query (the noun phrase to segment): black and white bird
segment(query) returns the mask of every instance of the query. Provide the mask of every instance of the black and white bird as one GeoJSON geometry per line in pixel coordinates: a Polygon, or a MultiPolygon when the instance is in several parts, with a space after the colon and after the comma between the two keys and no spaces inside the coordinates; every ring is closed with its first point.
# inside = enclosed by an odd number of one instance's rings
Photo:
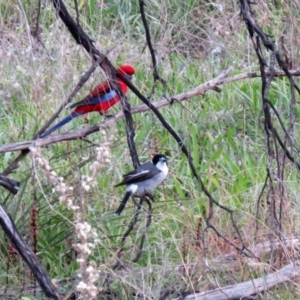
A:
{"type": "Polygon", "coordinates": [[[168,172],[167,160],[166,155],[158,154],[153,157],[151,161],[145,163],[140,166],[135,170],[128,173],[123,176],[123,181],[115,186],[116,187],[123,185],[126,185],[126,192],[122,200],[120,205],[114,214],[120,215],[125,207],[126,204],[130,197],[139,197],[148,196],[153,198],[152,192],[155,187],[162,183],[166,179],[168,172]]]}

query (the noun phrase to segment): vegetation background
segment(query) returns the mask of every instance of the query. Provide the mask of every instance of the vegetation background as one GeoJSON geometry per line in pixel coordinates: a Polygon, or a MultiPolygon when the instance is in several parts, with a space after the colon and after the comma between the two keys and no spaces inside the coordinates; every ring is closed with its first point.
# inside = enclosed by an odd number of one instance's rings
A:
{"type": "MultiPolygon", "coordinates": [[[[284,266],[296,258],[296,249],[266,254],[266,260],[250,266],[228,241],[241,247],[241,243],[228,212],[216,207],[211,222],[221,236],[211,229],[204,233],[205,249],[200,237],[208,211],[208,200],[201,190],[176,142],[162,126],[151,111],[134,115],[135,140],[141,162],[149,160],[152,155],[159,152],[168,155],[168,162],[171,173],[163,187],[157,189],[151,224],[146,233],[141,255],[136,262],[128,264],[138,253],[142,234],[146,231],[147,214],[142,210],[134,230],[127,239],[120,259],[130,267],[114,273],[109,296],[114,299],[160,299],[167,289],[169,299],[177,297],[182,293],[208,290],[260,277],[284,266]],[[215,263],[217,258],[234,253],[238,258],[233,264],[215,263]]],[[[105,131],[96,132],[84,139],[52,144],[38,151],[39,157],[48,163],[51,169],[44,169],[33,154],[22,160],[12,176],[22,184],[17,197],[0,188],[0,200],[14,220],[23,237],[37,249],[37,256],[52,278],[57,281],[62,293],[69,295],[72,283],[61,283],[60,279],[74,279],[82,267],[76,258],[81,255],[79,249],[71,246],[79,242],[76,214],[63,203],[57,188],[60,176],[70,189],[67,197],[80,207],[81,219],[87,222],[96,230],[98,237],[86,262],[100,272],[98,282],[103,283],[104,279],[101,275],[110,270],[115,261],[121,240],[135,210],[132,201],[120,218],[113,214],[125,190],[113,187],[132,166],[127,144],[124,121],[120,120],[105,131]],[[59,176],[50,177],[50,170],[59,176]],[[31,223],[36,220],[34,231],[31,223]],[[94,164],[100,160],[100,167],[94,164]]],[[[210,194],[221,204],[234,211],[234,219],[245,245],[250,248],[274,238],[294,238],[298,236],[300,214],[298,172],[289,161],[285,162],[284,192],[281,196],[282,229],[279,235],[268,221],[270,217],[269,192],[264,189],[269,158],[266,147],[260,78],[250,78],[222,85],[220,92],[212,91],[181,103],[175,103],[160,110],[164,117],[182,137],[192,156],[197,170],[210,194]]],[[[57,15],[50,1],[41,1],[38,31],[36,26],[39,2],[31,0],[0,1],[0,145],[30,140],[68,96],[86,70],[91,66],[91,59],[81,46],[77,45],[57,15]]],[[[187,91],[215,77],[226,68],[234,67],[230,75],[259,71],[258,61],[241,14],[239,1],[148,0],[145,8],[160,75],[167,81],[167,98],[187,91]]],[[[124,63],[132,64],[137,70],[133,83],[145,96],[150,95],[153,84],[152,63],[145,39],[145,32],[140,13],[138,1],[113,1],[87,0],[79,3],[80,24],[101,52],[106,52],[115,67],[124,63]]],[[[282,38],[293,69],[299,69],[299,25],[300,1],[257,1],[253,7],[256,21],[279,45],[282,38]]],[[[13,249],[2,232],[0,242],[0,286],[7,286],[5,293],[19,299],[20,295],[38,299],[44,297],[39,293],[32,295],[25,287],[33,282],[28,269],[13,249]]],[[[290,120],[290,89],[288,79],[282,77],[272,82],[268,100],[276,107],[286,127],[292,123],[295,147],[299,146],[299,107],[294,107],[295,119],[290,120]]],[[[299,288],[297,282],[290,282],[259,296],[265,299],[295,299],[299,288]]],[[[100,123],[103,119],[96,113],[76,119],[62,128],[60,132],[70,131],[85,126],[100,123]]],[[[92,88],[105,79],[104,73],[98,68],[76,97],[76,101],[82,99],[92,88]]],[[[1,153],[0,170],[4,170],[18,152],[1,153]]],[[[158,84],[151,101],[161,100],[165,96],[162,84],[158,84]]],[[[132,107],[141,102],[130,90],[127,96],[132,107]]],[[[69,0],[64,2],[72,15],[75,16],[74,2],[69,0]]],[[[263,49],[263,53],[268,60],[269,53],[263,49]]],[[[66,109],[59,117],[69,114],[66,109]]],[[[118,104],[111,112],[120,110],[118,104]]]]}

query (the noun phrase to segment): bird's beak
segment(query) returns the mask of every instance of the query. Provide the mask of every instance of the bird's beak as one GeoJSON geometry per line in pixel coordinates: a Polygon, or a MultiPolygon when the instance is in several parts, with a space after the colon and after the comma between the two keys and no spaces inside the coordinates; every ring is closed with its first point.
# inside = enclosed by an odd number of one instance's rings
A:
{"type": "Polygon", "coordinates": [[[132,76],[130,75],[125,75],[124,78],[128,79],[126,80],[131,80],[132,78],[132,76]]]}

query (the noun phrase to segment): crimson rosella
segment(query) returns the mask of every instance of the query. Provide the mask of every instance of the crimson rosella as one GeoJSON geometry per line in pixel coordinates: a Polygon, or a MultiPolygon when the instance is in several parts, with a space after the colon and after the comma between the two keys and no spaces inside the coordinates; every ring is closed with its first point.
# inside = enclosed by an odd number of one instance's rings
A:
{"type": "MultiPolygon", "coordinates": [[[[110,87],[109,83],[106,81],[97,86],[95,89],[82,100],[70,106],[69,108],[75,108],[71,114],[62,120],[57,124],[42,134],[41,138],[45,137],[72,120],[77,117],[91,112],[99,112],[101,115],[108,110],[120,100],[120,96],[118,95],[117,91],[110,87]]],[[[123,65],[118,68],[118,72],[124,76],[125,78],[130,80],[135,73],[135,69],[130,65],[123,65]]],[[[128,90],[128,86],[120,79],[118,78],[116,79],[120,86],[124,94],[126,94],[128,90]]]]}

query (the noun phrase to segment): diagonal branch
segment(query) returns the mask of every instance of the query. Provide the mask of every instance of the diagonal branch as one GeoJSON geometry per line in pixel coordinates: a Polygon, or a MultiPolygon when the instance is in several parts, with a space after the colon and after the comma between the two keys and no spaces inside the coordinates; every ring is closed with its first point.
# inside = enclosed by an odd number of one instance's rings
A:
{"type": "Polygon", "coordinates": [[[102,54],[94,45],[93,42],[84,31],[80,25],[75,22],[75,21],[69,13],[62,0],[52,0],[52,2],[61,19],[64,23],[78,44],[82,45],[94,61],[100,61],[99,64],[106,74],[109,82],[113,88],[117,91],[120,96],[121,100],[120,100],[126,123],[126,128],[128,145],[130,152],[133,164],[135,168],[139,166],[139,161],[134,141],[134,132],[132,115],[130,111],[130,105],[123,93],[119,85],[115,79],[116,75],[121,78],[123,78],[122,74],[118,74],[116,69],[109,60],[106,55],[102,54]]]}
{"type": "MultiPolygon", "coordinates": [[[[78,130],[61,134],[52,135],[41,140],[33,141],[26,141],[8,144],[0,146],[0,153],[25,150],[34,145],[35,143],[42,147],[55,143],[70,140],[75,140],[79,138],[82,138],[100,130],[108,128],[114,123],[124,117],[123,112],[119,112],[112,118],[107,119],[101,123],[101,124],[83,128],[78,130]]],[[[258,72],[240,74],[228,78],[226,77],[233,68],[229,68],[221,73],[215,78],[203,84],[198,86],[193,89],[177,95],[170,97],[175,100],[175,103],[185,101],[199,95],[205,95],[206,92],[210,90],[215,90],[217,86],[249,78],[261,77],[258,72]]],[[[135,114],[151,110],[147,105],[143,104],[131,108],[131,113],[135,114]]],[[[152,102],[152,105],[159,109],[165,106],[170,105],[170,101],[164,99],[152,102]]],[[[300,76],[300,71],[294,70],[289,72],[295,76],[300,76]]],[[[277,76],[285,76],[284,71],[277,71],[275,75],[277,76]]],[[[270,72],[266,72],[267,77],[270,72]]]]}
{"type": "Polygon", "coordinates": [[[11,193],[15,195],[18,193],[19,189],[19,187],[20,183],[17,181],[9,178],[5,176],[0,174],[0,185],[4,187],[6,189],[11,193]]]}
{"type": "MultiPolygon", "coordinates": [[[[53,122],[58,116],[61,112],[72,100],[87,81],[96,68],[96,64],[93,64],[90,68],[81,78],[75,88],[69,96],[62,104],[54,114],[39,131],[35,134],[33,138],[34,140],[38,138],[53,122]]],[[[23,150],[19,156],[14,159],[10,164],[3,172],[4,175],[7,175],[13,171],[14,169],[18,168],[18,163],[29,153],[29,149],[23,149],[23,150]]]]}
{"type": "MultiPolygon", "coordinates": [[[[140,99],[150,108],[159,120],[163,126],[173,137],[176,141],[178,145],[180,150],[183,152],[187,159],[191,170],[193,175],[197,180],[199,184],[201,189],[209,200],[209,204],[210,210],[209,215],[206,219],[207,228],[212,228],[210,222],[212,218],[213,214],[213,209],[214,205],[215,205],[228,213],[233,223],[234,228],[239,237],[242,247],[237,247],[239,246],[234,245],[236,249],[240,252],[244,252],[244,250],[248,250],[243,241],[241,235],[235,222],[233,218],[233,211],[226,207],[222,205],[216,200],[214,198],[209,192],[201,178],[198,174],[194,165],[192,156],[190,154],[185,144],[179,135],[162,115],[156,107],[144,96],[140,92],[132,83],[127,80],[124,80],[126,83],[135,94],[140,99]]],[[[226,238],[222,234],[218,233],[218,235],[226,241],[226,238]]],[[[249,252],[244,255],[253,256],[249,252]]]]}
{"type": "MultiPolygon", "coordinates": [[[[124,114],[121,110],[111,118],[105,119],[101,124],[83,128],[79,130],[68,132],[61,134],[52,135],[42,139],[31,141],[26,141],[3,145],[4,146],[0,146],[0,153],[10,152],[15,151],[25,150],[35,145],[41,147],[43,147],[51,144],[69,140],[73,140],[84,137],[101,129],[105,129],[110,127],[117,121],[124,118],[124,114]]],[[[224,82],[225,78],[233,68],[229,68],[221,73],[215,78],[189,91],[173,96],[172,99],[176,99],[175,103],[184,101],[189,99],[198,95],[204,95],[207,91],[211,90],[215,90],[216,87],[224,82]]],[[[149,111],[150,109],[147,105],[142,104],[135,107],[131,108],[131,113],[134,114],[142,112],[149,111]]],[[[170,101],[163,99],[151,103],[157,108],[160,108],[165,106],[170,105],[170,101]]]]}
{"type": "Polygon", "coordinates": [[[28,245],[21,236],[11,217],[0,204],[0,225],[13,245],[32,272],[46,296],[52,299],[58,300],[62,299],[59,294],[56,288],[51,281],[46,271],[43,267],[38,260],[36,256],[28,245]]]}

